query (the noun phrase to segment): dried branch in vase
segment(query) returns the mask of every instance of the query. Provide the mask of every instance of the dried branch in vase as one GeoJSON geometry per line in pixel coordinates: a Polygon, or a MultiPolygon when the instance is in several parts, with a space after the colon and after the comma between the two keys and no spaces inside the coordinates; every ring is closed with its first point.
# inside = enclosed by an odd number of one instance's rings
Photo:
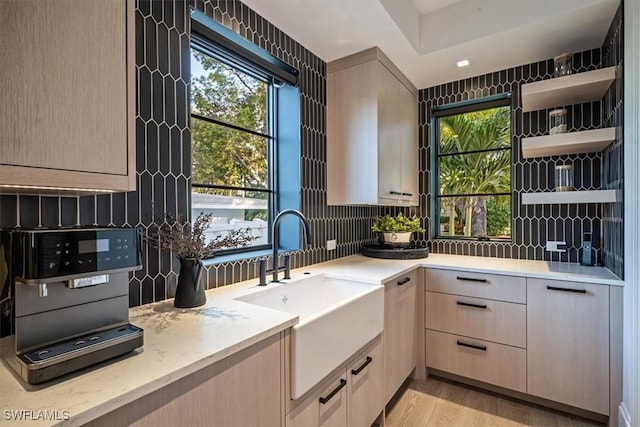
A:
{"type": "Polygon", "coordinates": [[[152,247],[160,249],[173,251],[179,259],[199,259],[212,256],[219,250],[246,246],[252,241],[258,238],[250,235],[250,228],[232,230],[226,235],[219,235],[207,242],[205,231],[210,228],[212,220],[212,214],[200,214],[193,223],[183,220],[180,216],[174,217],[167,215],[167,222],[149,233],[145,240],[152,247]]]}

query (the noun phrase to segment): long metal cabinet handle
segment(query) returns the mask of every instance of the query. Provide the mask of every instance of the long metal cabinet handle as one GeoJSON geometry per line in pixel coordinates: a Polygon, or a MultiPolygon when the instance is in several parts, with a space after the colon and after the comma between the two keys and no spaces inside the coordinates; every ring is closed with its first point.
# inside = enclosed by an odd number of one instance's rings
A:
{"type": "Polygon", "coordinates": [[[470,344],[459,341],[457,341],[457,345],[460,346],[466,347],[483,351],[486,351],[487,347],[478,345],[470,344]]]}
{"type": "Polygon", "coordinates": [[[330,393],[325,397],[320,397],[319,400],[321,404],[325,404],[330,401],[330,399],[336,395],[347,383],[348,382],[344,379],[340,379],[340,384],[330,393]]]}
{"type": "Polygon", "coordinates": [[[457,305],[463,306],[476,308],[485,309],[487,308],[487,305],[483,304],[476,304],[457,301],[457,305]]]}
{"type": "Polygon", "coordinates": [[[401,286],[407,283],[411,280],[409,277],[406,277],[406,278],[397,282],[397,285],[400,286],[401,286]]]}
{"type": "Polygon", "coordinates": [[[586,289],[577,289],[565,288],[561,287],[547,286],[548,291],[549,290],[558,291],[564,291],[569,292],[586,294],[587,293],[586,289]]]}
{"type": "Polygon", "coordinates": [[[367,366],[371,363],[373,359],[369,356],[368,357],[367,355],[366,360],[361,366],[356,369],[352,369],[351,372],[352,375],[357,375],[367,366]]]}
{"type": "Polygon", "coordinates": [[[486,283],[487,281],[487,279],[470,278],[470,277],[457,276],[456,279],[462,281],[468,281],[475,282],[486,283]]]}

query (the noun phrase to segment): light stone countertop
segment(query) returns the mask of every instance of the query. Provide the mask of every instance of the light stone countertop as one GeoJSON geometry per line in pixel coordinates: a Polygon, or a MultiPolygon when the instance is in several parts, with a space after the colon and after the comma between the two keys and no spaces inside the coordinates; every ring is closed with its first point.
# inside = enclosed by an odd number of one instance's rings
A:
{"type": "Polygon", "coordinates": [[[505,275],[609,285],[623,286],[624,282],[605,267],[590,267],[582,266],[576,263],[567,263],[509,259],[439,254],[430,254],[427,258],[412,260],[386,260],[366,257],[361,255],[355,255],[307,267],[299,270],[312,271],[320,271],[332,276],[379,284],[395,278],[408,272],[417,267],[423,267],[505,275]]]}
{"type": "MultiPolygon", "coordinates": [[[[130,309],[130,322],[145,329],[144,348],[110,363],[104,363],[91,370],[40,386],[30,387],[18,380],[4,364],[0,367],[0,425],[11,425],[5,418],[5,410],[34,410],[32,418],[39,414],[38,410],[69,411],[71,418],[60,425],[80,425],[107,413],[271,336],[297,323],[298,316],[234,300],[236,298],[265,288],[256,287],[257,279],[207,291],[208,304],[194,309],[175,309],[171,300],[130,309]]],[[[382,260],[356,255],[297,269],[291,276],[296,279],[306,272],[323,273],[329,276],[379,285],[419,267],[450,269],[611,285],[625,284],[608,270],[601,267],[585,267],[575,264],[435,254],[430,254],[429,258],[414,260],[382,260]]],[[[42,425],[56,425],[56,420],[16,421],[19,426],[42,425]]],[[[10,345],[9,339],[0,340],[0,347],[10,345]]]]}

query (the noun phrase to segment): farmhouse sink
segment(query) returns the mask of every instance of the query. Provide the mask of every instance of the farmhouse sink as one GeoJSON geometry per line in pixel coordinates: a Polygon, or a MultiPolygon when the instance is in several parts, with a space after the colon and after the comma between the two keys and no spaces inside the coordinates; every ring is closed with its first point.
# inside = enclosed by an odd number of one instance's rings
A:
{"type": "Polygon", "coordinates": [[[383,313],[384,287],[382,286],[329,278],[320,273],[281,284],[271,284],[264,290],[236,299],[249,303],[298,315],[299,323],[292,328],[291,341],[291,392],[293,400],[299,398],[327,375],[342,364],[358,350],[383,331],[383,313]]]}

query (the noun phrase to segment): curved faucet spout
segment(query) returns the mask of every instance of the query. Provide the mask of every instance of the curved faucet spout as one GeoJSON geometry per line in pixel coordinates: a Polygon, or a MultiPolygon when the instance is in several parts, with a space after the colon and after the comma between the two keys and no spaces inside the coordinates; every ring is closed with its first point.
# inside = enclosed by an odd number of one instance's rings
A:
{"type": "Polygon", "coordinates": [[[311,228],[309,222],[301,211],[293,209],[285,209],[279,213],[274,219],[272,227],[273,245],[273,259],[272,263],[273,267],[272,272],[272,282],[278,282],[278,274],[279,270],[278,259],[279,233],[279,226],[280,222],[284,216],[289,215],[297,216],[300,220],[302,222],[305,234],[305,241],[307,245],[311,243],[311,228]]]}

